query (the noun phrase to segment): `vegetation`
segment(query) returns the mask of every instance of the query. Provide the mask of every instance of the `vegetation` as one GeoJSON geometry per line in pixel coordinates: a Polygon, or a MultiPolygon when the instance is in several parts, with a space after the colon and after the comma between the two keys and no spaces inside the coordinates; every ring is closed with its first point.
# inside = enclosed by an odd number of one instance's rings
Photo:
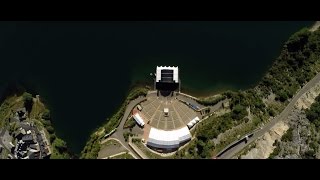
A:
{"type": "Polygon", "coordinates": [[[24,106],[29,113],[31,112],[33,104],[33,99],[32,94],[28,93],[29,92],[24,92],[22,96],[23,97],[24,105],[24,106]]]}
{"type": "Polygon", "coordinates": [[[10,96],[3,100],[2,104],[0,106],[0,127],[1,127],[5,126],[9,124],[9,120],[8,120],[12,114],[12,110],[15,109],[17,109],[23,107],[23,102],[21,101],[19,101],[19,96],[18,98],[15,94],[14,96],[10,96]]]}
{"type": "Polygon", "coordinates": [[[31,121],[35,122],[35,123],[39,129],[45,128],[49,135],[49,140],[51,144],[52,152],[51,158],[62,158],[60,159],[70,158],[70,154],[68,151],[66,143],[55,135],[55,131],[51,123],[50,111],[46,108],[44,104],[39,101],[35,101],[30,93],[24,92],[19,94],[20,96],[15,95],[9,96],[4,99],[0,107],[0,125],[8,125],[8,129],[10,134],[14,132],[19,128],[17,123],[13,122],[9,123],[8,119],[13,115],[12,113],[17,109],[22,107],[26,107],[27,111],[29,112],[29,116],[31,121]]]}
{"type": "Polygon", "coordinates": [[[118,155],[111,158],[109,159],[134,159],[134,158],[131,154],[127,153],[123,153],[125,154],[118,155]]]}
{"type": "MultiPolygon", "coordinates": [[[[252,116],[255,117],[252,122],[253,127],[247,129],[248,131],[257,126],[262,122],[267,120],[271,116],[275,116],[280,113],[284,106],[288,103],[287,100],[292,97],[300,88],[320,71],[320,63],[319,59],[320,51],[320,32],[319,30],[311,34],[308,29],[304,29],[291,36],[284,46],[280,55],[258,85],[254,88],[243,91],[228,91],[222,94],[224,96],[230,100],[230,104],[231,112],[220,117],[211,117],[202,123],[198,125],[195,131],[195,140],[191,142],[189,146],[182,152],[181,152],[176,155],[183,155],[194,158],[208,158],[218,151],[216,149],[221,149],[228,144],[224,142],[220,142],[219,144],[214,144],[212,140],[229,129],[250,120],[247,117],[248,113],[247,109],[249,108],[252,116]],[[276,96],[275,100],[280,104],[276,106],[274,105],[267,106],[262,100],[262,99],[267,97],[270,93],[274,93],[276,96]]],[[[316,117],[320,117],[315,111],[308,116],[312,116],[311,119],[319,128],[320,125],[320,119],[318,122],[316,117]]],[[[292,131],[289,131],[283,140],[290,140],[292,137],[292,131]]],[[[218,100],[211,99],[214,103],[218,100]]],[[[230,139],[236,139],[231,137],[230,137],[230,139]]]]}
{"type": "Polygon", "coordinates": [[[316,128],[319,132],[320,128],[320,96],[316,97],[315,101],[310,108],[311,109],[306,110],[306,114],[307,118],[311,123],[315,125],[316,128]]]}
{"type": "Polygon", "coordinates": [[[226,96],[224,95],[214,95],[216,96],[212,96],[204,98],[200,98],[196,101],[200,104],[207,106],[212,106],[225,99],[226,99],[226,96]]]}
{"type": "Polygon", "coordinates": [[[276,99],[282,102],[284,102],[295,94],[299,88],[314,77],[319,70],[320,40],[320,31],[318,30],[312,33],[306,28],[305,28],[292,35],[289,39],[285,44],[282,50],[280,55],[274,63],[268,72],[263,78],[258,87],[263,91],[263,95],[267,95],[271,92],[276,93],[276,99]]]}
{"type": "MultiPolygon", "coordinates": [[[[231,112],[219,117],[212,116],[198,125],[195,130],[195,139],[182,151],[177,153],[176,157],[204,158],[208,158],[227,145],[226,141],[214,145],[213,139],[230,129],[241,124],[246,123],[250,124],[249,128],[244,127],[241,134],[251,131],[261,123],[269,119],[270,116],[275,116],[280,113],[291,97],[307,82],[311,80],[320,70],[320,63],[319,59],[320,53],[320,29],[312,33],[306,28],[292,35],[284,45],[280,54],[272,66],[256,87],[243,91],[226,91],[220,96],[198,99],[199,103],[206,105],[213,105],[226,98],[230,99],[230,104],[231,112]],[[275,104],[270,104],[264,103],[263,99],[272,93],[275,94],[275,104]],[[250,111],[251,119],[248,116],[250,111]]],[[[106,133],[117,127],[120,119],[123,115],[125,107],[130,99],[134,99],[135,94],[143,94],[143,91],[138,93],[132,90],[132,95],[130,94],[125,102],[114,116],[109,119],[105,127],[106,133]]],[[[313,121],[318,128],[320,125],[316,117],[320,117],[317,111],[309,114],[310,121],[313,121]]],[[[289,134],[283,138],[288,141],[293,137],[289,134]]]]}
{"type": "Polygon", "coordinates": [[[130,118],[125,122],[124,127],[125,129],[128,128],[132,129],[136,124],[135,120],[131,117],[132,118],[130,118]]]}
{"type": "Polygon", "coordinates": [[[280,142],[277,140],[276,140],[273,145],[273,146],[277,146],[276,147],[271,154],[270,154],[268,159],[273,159],[279,154],[281,150],[280,146],[280,142]]]}
{"type": "Polygon", "coordinates": [[[293,140],[293,128],[290,127],[286,132],[281,138],[281,141],[284,142],[288,142],[293,140]]]}
{"type": "Polygon", "coordinates": [[[309,150],[303,154],[302,155],[303,158],[308,159],[314,159],[316,156],[316,152],[319,151],[319,146],[320,140],[319,141],[320,122],[320,96],[317,96],[314,103],[312,104],[310,108],[305,111],[307,119],[310,121],[311,125],[311,134],[309,137],[308,142],[309,150]]]}
{"type": "MultiPolygon", "coordinates": [[[[126,106],[130,103],[130,101],[135,99],[139,97],[140,96],[146,96],[149,89],[141,87],[137,87],[130,91],[130,92],[125,101],[121,106],[119,110],[110,118],[108,118],[105,125],[103,125],[104,130],[105,134],[107,134],[117,127],[119,124],[124,114],[126,106]]],[[[98,135],[97,130],[92,133],[92,134],[89,139],[89,140],[84,148],[81,153],[81,157],[79,158],[86,159],[95,159],[98,157],[98,153],[101,147],[100,142],[103,138],[103,135],[98,135]]]]}
{"type": "Polygon", "coordinates": [[[152,159],[160,159],[171,158],[169,157],[163,157],[155,153],[154,153],[147,148],[141,141],[141,139],[138,139],[132,142],[148,157],[152,159]]]}
{"type": "MultiPolygon", "coordinates": [[[[71,157],[71,155],[67,147],[67,146],[66,142],[56,136],[54,127],[52,126],[51,121],[50,119],[44,120],[46,119],[42,119],[40,122],[49,134],[49,140],[51,145],[52,151],[51,159],[70,159],[71,157]]],[[[47,109],[45,112],[49,112],[47,109]]]]}
{"type": "Polygon", "coordinates": [[[104,136],[100,136],[95,133],[94,133],[90,136],[89,140],[83,150],[82,150],[80,158],[83,159],[96,159],[98,157],[98,153],[99,153],[101,147],[100,142],[100,141],[103,137],[104,136]]]}
{"type": "Polygon", "coordinates": [[[46,109],[43,113],[42,115],[42,119],[46,120],[50,120],[51,118],[50,111],[46,109]]]}
{"type": "Polygon", "coordinates": [[[134,134],[130,132],[125,132],[123,135],[126,142],[128,142],[129,136],[132,137],[134,134]]]}
{"type": "Polygon", "coordinates": [[[10,135],[11,135],[16,131],[19,129],[19,125],[15,122],[11,123],[9,125],[9,130],[8,130],[10,135]]]}
{"type": "Polygon", "coordinates": [[[111,145],[119,147],[123,146],[119,143],[119,142],[113,139],[109,139],[111,140],[108,140],[104,143],[101,145],[101,148],[110,146],[111,145]]]}
{"type": "Polygon", "coordinates": [[[107,133],[108,133],[118,126],[120,122],[122,117],[123,117],[126,107],[130,102],[130,101],[135,99],[139,97],[140,96],[146,96],[149,89],[148,88],[136,87],[138,88],[134,88],[129,94],[126,100],[125,101],[121,106],[119,110],[109,119],[107,119],[107,122],[104,126],[106,134],[107,133]]]}

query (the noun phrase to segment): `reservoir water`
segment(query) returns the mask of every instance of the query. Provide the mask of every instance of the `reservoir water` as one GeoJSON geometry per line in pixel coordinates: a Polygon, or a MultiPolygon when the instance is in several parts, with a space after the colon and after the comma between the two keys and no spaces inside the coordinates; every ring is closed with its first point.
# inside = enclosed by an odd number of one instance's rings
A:
{"type": "Polygon", "coordinates": [[[182,85],[182,90],[196,96],[203,96],[227,89],[244,89],[249,88],[259,81],[265,72],[279,54],[283,44],[289,37],[293,33],[304,27],[312,26],[313,22],[296,22],[292,21],[284,22],[221,22],[209,22],[205,21],[191,22],[186,21],[178,22],[147,21],[131,22],[120,21],[100,22],[38,22],[0,22],[0,96],[8,82],[17,81],[24,83],[31,90],[40,94],[52,112],[53,123],[58,135],[65,140],[74,152],[79,153],[82,149],[91,132],[115,112],[126,96],[130,87],[136,82],[151,83],[149,72],[155,72],[156,65],[164,65],[179,66],[182,85]]]}

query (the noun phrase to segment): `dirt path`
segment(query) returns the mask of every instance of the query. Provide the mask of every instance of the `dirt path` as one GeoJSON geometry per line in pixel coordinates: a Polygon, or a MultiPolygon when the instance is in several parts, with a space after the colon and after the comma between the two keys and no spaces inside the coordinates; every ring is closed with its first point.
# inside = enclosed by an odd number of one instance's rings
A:
{"type": "Polygon", "coordinates": [[[316,22],[310,29],[311,32],[313,32],[317,30],[320,26],[320,21],[316,21],[316,22]]]}

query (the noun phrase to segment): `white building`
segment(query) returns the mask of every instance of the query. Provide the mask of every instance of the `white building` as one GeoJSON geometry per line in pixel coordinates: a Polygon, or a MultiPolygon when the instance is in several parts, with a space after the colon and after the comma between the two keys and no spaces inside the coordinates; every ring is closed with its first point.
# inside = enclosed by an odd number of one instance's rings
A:
{"type": "Polygon", "coordinates": [[[135,113],[133,116],[134,120],[136,121],[139,126],[143,127],[145,125],[144,121],[140,115],[139,113],[135,113]]]}
{"type": "Polygon", "coordinates": [[[190,121],[187,125],[190,130],[194,125],[200,121],[199,117],[196,117],[190,121]]]}
{"type": "Polygon", "coordinates": [[[157,66],[156,69],[156,79],[155,81],[156,89],[161,90],[168,90],[173,91],[179,88],[180,89],[179,71],[178,67],[172,66],[157,66]]]}
{"type": "Polygon", "coordinates": [[[191,139],[191,135],[189,131],[188,127],[185,126],[185,127],[175,130],[170,131],[166,131],[154,128],[151,128],[150,130],[149,137],[147,141],[147,145],[153,148],[161,149],[165,149],[169,150],[171,149],[175,149],[179,148],[180,145],[190,140],[191,139]]]}
{"type": "Polygon", "coordinates": [[[156,82],[170,82],[179,83],[178,68],[179,67],[169,66],[157,66],[156,71],[156,82]]]}

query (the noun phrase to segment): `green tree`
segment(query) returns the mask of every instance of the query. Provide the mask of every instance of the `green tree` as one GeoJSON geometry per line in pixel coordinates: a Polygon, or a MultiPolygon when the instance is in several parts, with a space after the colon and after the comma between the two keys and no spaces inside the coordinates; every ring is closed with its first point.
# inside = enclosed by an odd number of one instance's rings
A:
{"type": "Polygon", "coordinates": [[[55,148],[60,152],[58,153],[63,153],[67,150],[67,146],[65,142],[66,141],[61,140],[63,139],[57,138],[56,138],[54,142],[54,144],[55,148]]]}
{"type": "Polygon", "coordinates": [[[31,112],[33,103],[33,99],[32,94],[28,93],[29,92],[25,92],[23,93],[23,97],[24,105],[25,107],[28,112],[31,112]]]}
{"type": "Polygon", "coordinates": [[[42,116],[42,118],[46,120],[50,120],[51,118],[50,111],[46,109],[43,113],[42,116]]]}

